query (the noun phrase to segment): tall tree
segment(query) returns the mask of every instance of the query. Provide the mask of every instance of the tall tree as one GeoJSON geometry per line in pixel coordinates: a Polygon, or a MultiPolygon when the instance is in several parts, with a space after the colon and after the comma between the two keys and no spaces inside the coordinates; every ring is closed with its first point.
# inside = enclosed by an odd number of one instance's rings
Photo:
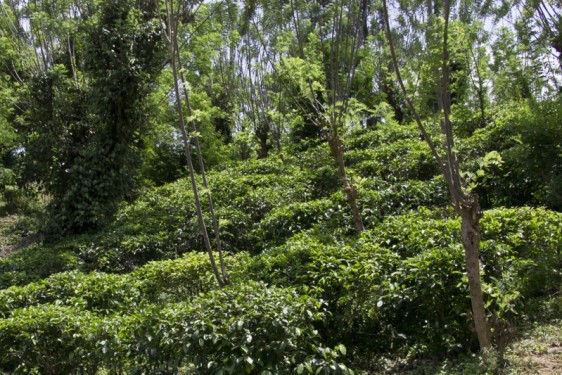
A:
{"type": "Polygon", "coordinates": [[[401,89],[406,97],[408,106],[421,132],[442,172],[447,184],[452,205],[461,219],[461,233],[465,256],[465,263],[468,278],[473,320],[481,350],[485,353],[491,347],[490,330],[486,316],[481,282],[479,257],[480,237],[479,221],[481,216],[478,195],[468,190],[462,182],[459,159],[455,146],[451,116],[450,62],[449,49],[449,26],[451,7],[451,0],[445,0],[443,10],[442,53],[438,91],[439,106],[441,114],[441,128],[443,143],[439,153],[438,145],[434,143],[419,114],[409,96],[402,77],[392,36],[387,1],[383,0],[384,13],[386,24],[386,34],[392,56],[393,63],[401,89]]]}
{"type": "Polygon", "coordinates": [[[355,117],[363,105],[353,98],[352,86],[359,61],[359,51],[363,48],[366,37],[366,15],[367,9],[364,1],[338,0],[318,4],[306,3],[301,6],[291,2],[288,22],[293,25],[296,48],[292,55],[281,58],[276,66],[281,78],[288,87],[287,93],[292,97],[307,121],[314,125],[327,142],[336,165],[343,192],[351,209],[355,230],[361,233],[364,229],[358,199],[358,191],[348,175],[344,160],[344,148],[342,133],[355,122],[360,122],[355,117]]]}
{"type": "MultiPolygon", "coordinates": [[[[173,0],[166,0],[167,31],[167,35],[170,52],[169,57],[173,75],[173,88],[175,96],[175,101],[179,118],[179,128],[182,138],[184,147],[184,151],[187,162],[199,226],[215,277],[220,287],[226,286],[229,282],[224,263],[223,255],[220,245],[219,230],[213,207],[213,202],[207,184],[202,156],[199,151],[199,163],[208,197],[217,242],[220,265],[220,273],[213,253],[209,234],[204,220],[202,206],[199,195],[191,153],[192,145],[192,138],[189,134],[186,124],[180,89],[180,82],[184,88],[184,97],[187,109],[191,113],[191,108],[189,100],[189,94],[186,87],[186,82],[182,79],[180,80],[180,72],[178,67],[180,60],[178,37],[180,21],[181,17],[191,12],[191,8],[188,4],[176,5],[173,0]]],[[[198,140],[196,140],[196,146],[198,146],[198,140]]]]}
{"type": "Polygon", "coordinates": [[[144,99],[151,89],[154,78],[161,68],[163,47],[158,3],[152,0],[83,2],[45,0],[19,3],[5,2],[2,9],[9,17],[3,28],[25,63],[21,65],[22,74],[12,68],[13,74],[19,76],[23,87],[21,111],[15,124],[25,137],[26,179],[40,182],[51,197],[50,210],[54,231],[58,233],[82,232],[98,227],[110,219],[121,201],[132,193],[138,163],[139,137],[146,122],[144,99]]]}
{"type": "Polygon", "coordinates": [[[559,0],[517,0],[513,2],[522,8],[520,22],[518,25],[519,29],[526,34],[535,34],[535,38],[549,45],[558,55],[557,57],[560,69],[562,66],[562,2],[559,0]]]}

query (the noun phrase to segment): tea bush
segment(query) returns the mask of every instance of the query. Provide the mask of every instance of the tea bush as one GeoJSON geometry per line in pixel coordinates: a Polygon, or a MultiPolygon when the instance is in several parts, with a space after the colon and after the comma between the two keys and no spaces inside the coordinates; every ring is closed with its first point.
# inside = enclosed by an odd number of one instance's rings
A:
{"type": "MultiPolygon", "coordinates": [[[[453,211],[420,209],[400,215],[390,216],[356,240],[345,236],[339,239],[321,226],[295,235],[283,245],[266,251],[261,256],[252,258],[244,266],[248,277],[276,285],[291,285],[326,301],[330,315],[324,320],[323,335],[331,344],[341,342],[355,350],[369,350],[376,352],[397,352],[403,354],[433,354],[462,351],[476,344],[474,334],[470,331],[471,311],[464,266],[464,254],[460,237],[460,223],[453,211]]],[[[496,323],[521,321],[519,315],[532,308],[532,298],[560,292],[560,250],[562,215],[543,209],[519,208],[486,211],[482,220],[483,234],[481,255],[486,306],[491,319],[496,323]]]]}
{"type": "Polygon", "coordinates": [[[100,320],[95,314],[83,311],[75,307],[51,305],[40,305],[14,311],[10,319],[0,319],[0,370],[7,373],[28,373],[36,372],[49,375],[81,372],[94,374],[101,363],[96,345],[96,340],[102,336],[100,320]]]}
{"type": "Polygon", "coordinates": [[[345,226],[344,214],[342,204],[345,204],[341,195],[336,193],[331,199],[325,199],[289,204],[272,210],[258,225],[254,233],[254,237],[263,240],[263,248],[280,245],[293,235],[308,229],[319,223],[323,223],[334,220],[337,224],[345,226]],[[337,200],[340,202],[333,202],[337,200]]]}
{"type": "Polygon", "coordinates": [[[349,149],[360,149],[375,148],[381,145],[390,144],[403,140],[414,139],[420,139],[419,129],[415,123],[403,124],[399,124],[394,121],[389,121],[385,123],[381,122],[377,124],[375,128],[363,129],[353,132],[346,141],[349,149]]]}
{"type": "Polygon", "coordinates": [[[268,287],[262,283],[248,283],[200,295],[189,302],[146,306],[128,311],[124,314],[101,316],[69,306],[43,305],[15,310],[10,319],[0,319],[0,368],[4,371],[25,373],[37,370],[46,374],[71,373],[79,372],[94,373],[100,368],[135,373],[170,373],[186,366],[198,373],[231,374],[256,373],[260,372],[282,374],[308,371],[308,373],[352,373],[339,358],[346,353],[341,345],[332,350],[323,346],[313,324],[324,317],[324,309],[319,301],[298,294],[293,290],[268,287]]]}
{"type": "Polygon", "coordinates": [[[9,256],[0,259],[0,288],[6,288],[12,285],[24,285],[30,282],[38,281],[55,273],[61,272],[78,268],[82,263],[77,254],[78,247],[81,246],[79,241],[75,239],[71,239],[55,244],[45,246],[39,245],[34,245],[20,250],[9,256]]]}
{"type": "Polygon", "coordinates": [[[391,144],[383,144],[373,148],[351,150],[345,153],[346,164],[355,170],[361,175],[365,177],[376,177],[383,178],[388,182],[405,181],[409,179],[427,180],[440,173],[426,144],[418,138],[401,140],[391,144]]]}
{"type": "MultiPolygon", "coordinates": [[[[141,364],[144,360],[151,373],[155,373],[155,365],[185,359],[193,365],[197,373],[221,373],[232,374],[255,373],[262,371],[269,373],[294,373],[298,366],[319,358],[319,338],[312,323],[322,318],[323,314],[320,303],[308,297],[299,296],[294,290],[269,288],[262,284],[250,283],[221,290],[217,290],[194,300],[189,304],[174,305],[162,311],[152,323],[143,326],[148,332],[137,332],[136,344],[140,350],[133,354],[135,363],[141,364]]],[[[332,362],[338,357],[331,353],[331,361],[325,367],[336,364],[343,373],[347,367],[332,362]]]]}
{"type": "Polygon", "coordinates": [[[446,186],[443,178],[439,176],[428,181],[411,180],[389,184],[379,179],[374,179],[363,185],[364,188],[359,197],[364,222],[366,227],[370,229],[375,228],[384,218],[403,213],[421,206],[432,207],[446,206],[448,204],[447,197],[446,186]]]}
{"type": "Polygon", "coordinates": [[[562,109],[562,101],[558,99],[538,103],[516,102],[503,106],[494,114],[492,123],[485,128],[477,130],[471,137],[461,141],[460,146],[469,161],[492,151],[498,151],[504,162],[501,168],[489,176],[485,182],[481,183],[477,190],[482,197],[484,207],[535,205],[543,205],[558,211],[562,208],[561,187],[562,183],[562,129],[560,123],[560,113],[562,109]]]}
{"type": "Polygon", "coordinates": [[[395,268],[398,258],[393,253],[367,242],[362,242],[355,244],[346,244],[329,235],[324,235],[314,230],[295,236],[284,245],[267,251],[259,257],[255,257],[246,264],[246,275],[276,285],[289,285],[297,287],[304,293],[310,294],[325,301],[331,314],[324,319],[321,331],[328,342],[334,344],[342,341],[345,345],[358,348],[362,346],[376,347],[380,350],[388,347],[389,335],[387,322],[377,303],[385,293],[385,284],[395,268]]]}
{"type": "MultiPolygon", "coordinates": [[[[194,208],[191,188],[186,180],[181,180],[152,190],[135,202],[122,208],[118,213],[115,224],[97,235],[85,246],[81,249],[80,257],[84,259],[90,270],[100,270],[108,272],[128,272],[152,260],[176,258],[187,251],[205,250],[194,208]]],[[[224,249],[233,252],[247,250],[256,253],[263,249],[263,245],[253,232],[257,225],[271,210],[306,198],[309,185],[306,175],[297,167],[281,166],[269,160],[238,165],[208,174],[208,178],[213,194],[215,208],[221,227],[221,236],[224,249]]],[[[212,228],[210,216],[206,215],[205,218],[208,229],[212,228]]],[[[205,208],[208,202],[202,196],[202,202],[205,208]]]]}
{"type": "Polygon", "coordinates": [[[485,263],[498,264],[498,268],[488,267],[487,273],[499,278],[504,270],[515,263],[521,263],[522,268],[518,269],[517,278],[522,287],[522,294],[527,298],[538,297],[558,293],[562,290],[562,213],[540,208],[520,207],[522,208],[498,209],[486,211],[482,221],[482,256],[485,263]]]}
{"type": "MultiPolygon", "coordinates": [[[[381,246],[391,249],[404,258],[396,275],[402,286],[401,305],[396,307],[402,316],[394,327],[404,327],[402,331],[406,336],[414,332],[415,341],[446,348],[469,345],[474,340],[466,329],[470,318],[470,310],[460,235],[460,223],[451,213],[421,209],[404,215],[389,217],[377,229],[366,235],[381,246]],[[414,303],[405,306],[404,301],[414,303]]],[[[481,253],[484,289],[487,310],[492,320],[498,322],[507,321],[513,324],[521,320],[522,313],[534,309],[532,305],[535,297],[560,293],[562,282],[560,275],[560,250],[562,214],[547,210],[527,208],[486,210],[481,221],[482,233],[481,253]]]]}
{"type": "MultiPolygon", "coordinates": [[[[148,263],[129,274],[120,275],[97,272],[85,273],[74,271],[56,274],[38,282],[19,287],[15,286],[4,290],[0,290],[0,317],[7,318],[14,309],[44,304],[52,304],[72,306],[91,311],[102,313],[121,311],[126,311],[147,303],[181,301],[188,300],[199,293],[211,290],[215,285],[207,255],[200,253],[190,253],[180,259],[148,263]]],[[[234,260],[229,259],[230,263],[234,260]]]]}

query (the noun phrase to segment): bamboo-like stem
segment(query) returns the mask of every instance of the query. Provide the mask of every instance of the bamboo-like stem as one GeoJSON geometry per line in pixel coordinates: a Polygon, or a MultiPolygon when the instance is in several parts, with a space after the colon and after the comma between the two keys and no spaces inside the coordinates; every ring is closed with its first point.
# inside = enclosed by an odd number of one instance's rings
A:
{"type": "Polygon", "coordinates": [[[168,19],[168,23],[170,51],[170,58],[174,82],[174,90],[179,118],[179,126],[183,141],[184,151],[187,161],[197,214],[199,225],[205,246],[208,253],[213,272],[218,284],[221,288],[226,285],[225,280],[222,279],[216,264],[215,258],[211,246],[209,237],[204,220],[196,182],[191,153],[191,142],[185,126],[185,121],[178,81],[179,79],[177,66],[176,51],[178,47],[177,42],[177,35],[178,25],[174,15],[173,4],[173,0],[166,0],[166,7],[168,19]]]}
{"type": "MultiPolygon", "coordinates": [[[[225,265],[220,236],[220,230],[216,214],[215,215],[214,204],[206,176],[206,172],[203,158],[199,140],[196,135],[193,139],[198,155],[198,162],[202,178],[202,180],[209,206],[209,212],[211,216],[214,234],[218,253],[222,279],[225,284],[229,284],[229,277],[225,265]]],[[[193,113],[190,101],[189,93],[184,75],[180,69],[180,77],[182,84],[185,102],[188,114],[188,118],[192,117],[193,113]]],[[[198,129],[195,121],[191,119],[187,119],[191,125],[194,132],[198,132],[198,129]]],[[[179,65],[181,66],[181,57],[178,49],[176,49],[177,60],[179,65]]]]}

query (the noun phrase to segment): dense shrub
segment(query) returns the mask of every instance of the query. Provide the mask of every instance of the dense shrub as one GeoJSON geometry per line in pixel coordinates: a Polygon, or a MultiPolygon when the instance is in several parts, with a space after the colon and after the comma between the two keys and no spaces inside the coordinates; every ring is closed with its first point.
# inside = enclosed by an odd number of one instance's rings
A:
{"type": "Polygon", "coordinates": [[[460,143],[469,160],[475,160],[490,151],[498,151],[504,162],[501,169],[494,169],[485,181],[481,181],[478,192],[483,197],[483,203],[487,208],[502,205],[516,206],[527,205],[545,205],[550,208],[558,210],[562,209],[562,155],[560,146],[562,142],[562,128],[560,124],[562,101],[558,99],[539,103],[516,102],[501,108],[494,114],[492,123],[485,128],[478,130],[468,139],[460,143]]]}
{"type": "Polygon", "coordinates": [[[0,259],[0,288],[6,288],[12,285],[23,285],[33,281],[37,281],[56,273],[74,269],[80,267],[81,261],[77,255],[79,244],[78,240],[74,239],[46,246],[35,245],[22,249],[11,255],[4,258],[0,259]]]}
{"type": "MultiPolygon", "coordinates": [[[[221,228],[223,248],[231,252],[247,251],[256,254],[271,246],[280,245],[292,235],[321,224],[325,230],[343,234],[352,232],[351,219],[347,203],[341,192],[332,159],[326,146],[320,145],[304,154],[280,160],[270,159],[236,164],[208,175],[221,228]]],[[[190,186],[185,179],[174,183],[148,190],[136,201],[121,207],[113,224],[96,233],[68,240],[69,245],[61,251],[58,244],[38,248],[36,254],[44,253],[46,261],[34,262],[26,256],[20,259],[28,259],[20,265],[15,257],[4,261],[3,286],[19,285],[38,280],[51,274],[79,267],[85,271],[130,272],[150,261],[177,258],[186,252],[203,250],[204,246],[200,235],[190,186]]],[[[364,170],[358,164],[365,163],[378,170],[376,178],[354,177],[361,191],[359,200],[366,225],[371,228],[387,215],[398,213],[420,204],[440,204],[441,183],[436,180],[407,182],[406,177],[413,173],[426,178],[423,164],[418,164],[428,152],[410,128],[386,129],[373,130],[373,136],[379,143],[366,145],[366,149],[352,149],[366,142],[365,134],[350,136],[350,161],[355,160],[358,170],[349,169],[352,176],[364,170]],[[380,178],[388,173],[402,181],[389,184],[380,178]],[[382,168],[386,159],[396,163],[389,169],[382,168]],[[393,148],[386,142],[391,138],[400,144],[393,148]]],[[[210,219],[207,215],[205,219],[210,229],[210,219]]]]}
{"type": "MultiPolygon", "coordinates": [[[[468,330],[462,328],[469,323],[470,306],[468,302],[459,221],[445,212],[440,214],[423,209],[409,214],[387,218],[374,233],[373,240],[382,246],[392,249],[404,258],[397,277],[406,281],[404,290],[411,295],[401,296],[401,300],[418,301],[410,306],[413,315],[398,320],[410,329],[419,326],[416,316],[425,316],[429,325],[417,335],[432,345],[446,339],[451,345],[445,347],[454,348],[452,337],[460,343],[469,344],[468,330]],[[444,305],[448,309],[443,313],[444,305]]],[[[482,232],[481,255],[486,306],[492,321],[516,323],[523,313],[533,308],[533,298],[560,292],[562,283],[560,264],[562,214],[542,209],[517,208],[513,209],[498,209],[485,212],[481,222],[482,232]]],[[[408,308],[402,304],[399,310],[406,315],[408,308]]]]}
{"type": "MultiPolygon", "coordinates": [[[[186,179],[147,191],[137,201],[123,206],[119,211],[113,224],[96,233],[70,238],[58,243],[36,247],[0,261],[0,286],[20,285],[41,279],[55,273],[78,268],[87,271],[120,272],[130,272],[150,261],[177,258],[187,252],[204,250],[204,246],[195,212],[191,189],[186,179]]],[[[270,159],[237,165],[232,168],[210,173],[209,179],[220,224],[224,249],[234,253],[247,250],[257,253],[264,248],[264,240],[257,226],[271,211],[289,204],[306,201],[311,196],[309,178],[298,166],[283,165],[270,159]]],[[[208,228],[212,228],[210,218],[206,216],[208,228]]]]}
{"type": "Polygon", "coordinates": [[[341,194],[336,193],[331,199],[324,199],[305,202],[299,202],[286,205],[273,210],[258,224],[253,237],[260,238],[263,243],[263,248],[280,245],[293,235],[311,228],[316,224],[331,221],[336,221],[338,225],[346,226],[343,217],[345,215],[343,206],[341,205],[345,203],[341,194]],[[340,202],[333,202],[337,200],[340,202]]]}
{"type": "Polygon", "coordinates": [[[409,179],[427,180],[439,173],[437,166],[426,144],[418,138],[401,140],[391,144],[383,144],[373,148],[349,150],[345,155],[347,165],[356,170],[364,177],[376,177],[383,178],[388,182],[405,181],[409,179]]]}
{"type": "Polygon", "coordinates": [[[0,297],[1,305],[0,316],[7,317],[17,308],[54,303],[61,305],[73,306],[95,311],[109,311],[123,308],[124,303],[139,304],[141,297],[138,292],[139,283],[132,279],[121,275],[116,275],[99,273],[85,274],[74,271],[54,275],[37,283],[31,283],[22,287],[13,287],[0,291],[0,297]]]}
{"type": "Polygon", "coordinates": [[[311,187],[307,171],[296,165],[284,164],[274,160],[261,160],[251,162],[232,168],[226,168],[222,171],[213,173],[209,178],[214,198],[218,205],[224,205],[238,208],[246,212],[251,212],[258,219],[271,208],[294,201],[304,200],[311,187]]]}
{"type": "Polygon", "coordinates": [[[516,276],[517,282],[521,284],[521,293],[526,298],[538,297],[556,293],[562,291],[562,213],[551,211],[541,208],[535,209],[526,207],[506,209],[487,210],[482,220],[482,256],[485,264],[490,264],[486,270],[487,274],[500,279],[505,272],[510,272],[515,265],[519,265],[516,276]]]}
{"type": "Polygon", "coordinates": [[[28,373],[36,371],[42,374],[51,375],[75,373],[82,371],[86,373],[95,374],[100,362],[96,342],[102,336],[100,321],[96,315],[69,306],[41,305],[15,311],[10,319],[0,319],[0,370],[9,373],[28,373]]]}
{"type": "MultiPolygon", "coordinates": [[[[193,203],[193,195],[186,179],[151,190],[135,202],[122,208],[118,214],[114,225],[96,235],[82,247],[80,255],[91,270],[100,270],[110,272],[128,272],[152,260],[175,258],[187,251],[195,251],[204,250],[204,245],[201,237],[193,203]]],[[[305,174],[297,167],[283,166],[266,160],[237,166],[210,174],[209,179],[218,218],[220,223],[223,248],[232,252],[247,250],[257,253],[263,249],[263,242],[253,231],[258,223],[273,209],[306,199],[309,184],[305,174]]],[[[210,218],[206,215],[207,227],[212,227],[210,218]]],[[[204,206],[208,203],[202,199],[204,206]]]]}
{"type": "Polygon", "coordinates": [[[249,283],[198,296],[189,302],[144,307],[121,315],[99,316],[73,307],[45,305],[16,310],[10,319],[0,319],[0,368],[5,371],[25,373],[36,370],[46,374],[70,373],[77,372],[94,373],[101,367],[135,373],[163,373],[176,372],[179,367],[186,366],[197,373],[232,374],[255,373],[260,372],[286,374],[307,370],[311,373],[349,373],[347,367],[339,362],[338,357],[346,351],[340,345],[334,350],[322,347],[313,323],[324,317],[321,303],[309,297],[298,295],[294,290],[270,288],[260,283],[249,283]]]}
{"type": "Polygon", "coordinates": [[[277,285],[291,285],[306,293],[314,295],[326,302],[330,315],[324,319],[321,331],[326,340],[331,343],[342,342],[354,348],[388,350],[392,338],[390,325],[379,303],[387,293],[388,281],[396,268],[399,257],[387,250],[366,241],[349,244],[342,243],[330,236],[313,231],[295,236],[284,245],[265,252],[262,256],[253,258],[246,266],[246,273],[252,277],[277,285]]]}
{"type": "MultiPolygon", "coordinates": [[[[268,288],[263,284],[249,284],[216,291],[196,299],[189,304],[173,305],[165,309],[151,322],[144,325],[145,332],[137,332],[136,345],[140,350],[135,353],[135,362],[140,365],[144,360],[151,373],[155,372],[155,364],[181,360],[183,358],[192,363],[197,373],[223,373],[232,374],[255,373],[262,371],[269,373],[293,373],[298,366],[319,359],[319,338],[312,324],[323,317],[321,306],[318,302],[287,289],[268,288]]],[[[335,364],[335,353],[331,352],[327,364],[320,364],[319,370],[335,364]]],[[[345,366],[337,365],[344,372],[345,366]]]]}
{"type": "MultiPolygon", "coordinates": [[[[206,255],[191,253],[178,260],[153,262],[124,275],[72,272],[59,274],[40,282],[5,290],[0,293],[2,324],[18,324],[21,307],[41,315],[74,310],[102,320],[100,333],[106,353],[114,353],[109,360],[98,353],[101,344],[83,342],[84,348],[94,347],[100,358],[83,363],[110,363],[153,373],[166,371],[179,366],[207,366],[236,373],[259,368],[279,372],[290,372],[303,363],[323,363],[322,351],[330,364],[336,352],[321,347],[344,343],[357,359],[366,353],[392,353],[406,355],[439,354],[464,350],[476,343],[470,329],[470,303],[465,274],[459,222],[452,210],[418,210],[388,217],[372,229],[357,237],[325,229],[328,222],[313,224],[313,229],[301,230],[285,243],[253,257],[243,253],[227,258],[234,286],[224,291],[215,290],[206,255]],[[293,337],[297,331],[281,333],[272,327],[264,328],[272,318],[287,311],[275,309],[293,307],[306,300],[308,296],[324,301],[327,314],[314,323],[320,334],[295,338],[312,344],[284,345],[292,354],[275,357],[265,343],[276,341],[269,334],[293,337]],[[279,287],[292,287],[297,291],[270,290],[252,279],[279,287]],[[252,334],[251,342],[244,343],[242,333],[252,334]],[[240,333],[234,329],[242,316],[243,321],[240,333]],[[198,293],[211,291],[208,295],[198,297],[198,293]],[[266,338],[259,342],[254,335],[266,338]],[[267,360],[276,357],[274,365],[267,360]],[[229,325],[220,325],[226,319],[229,325]]],[[[487,310],[498,331],[507,324],[517,324],[525,312],[537,310],[531,305],[539,298],[560,292],[561,237],[562,215],[545,209],[519,208],[486,211],[482,220],[482,260],[484,288],[487,310]]],[[[44,328],[55,335],[62,335],[59,324],[72,323],[59,317],[51,321],[55,328],[44,328]]],[[[28,353],[30,362],[37,368],[37,358],[28,353]]],[[[14,348],[6,347],[6,353],[19,352],[14,348]]],[[[17,362],[6,359],[8,368],[17,362]]],[[[90,337],[85,333],[76,337],[90,337]]]]}
{"type": "Polygon", "coordinates": [[[310,199],[318,199],[326,197],[334,193],[341,187],[341,183],[337,174],[337,170],[332,156],[330,152],[329,147],[325,142],[316,147],[309,149],[305,152],[299,153],[287,161],[300,167],[300,170],[307,174],[310,180],[310,187],[305,198],[310,199]]]}
{"type": "Polygon", "coordinates": [[[446,190],[446,184],[440,176],[428,181],[410,180],[390,184],[376,178],[362,185],[364,188],[361,192],[359,199],[362,211],[363,219],[366,227],[370,229],[375,228],[384,218],[403,213],[421,206],[429,207],[444,206],[448,204],[448,198],[446,190]]]}
{"type": "Polygon", "coordinates": [[[381,145],[391,144],[402,140],[413,139],[419,139],[420,137],[419,131],[415,123],[405,124],[399,124],[392,120],[387,122],[378,122],[375,128],[362,129],[351,134],[346,141],[349,149],[360,149],[375,148],[381,145]]]}
{"type": "Polygon", "coordinates": [[[0,317],[8,317],[13,310],[34,305],[49,304],[66,305],[100,313],[106,313],[114,311],[125,311],[136,308],[140,305],[147,303],[182,301],[187,300],[202,292],[211,290],[215,285],[207,255],[200,253],[191,253],[178,260],[169,261],[151,262],[129,274],[120,275],[97,272],[85,273],[74,271],[56,274],[38,282],[19,287],[15,286],[4,290],[0,290],[0,317]]]}
{"type": "MultiPolygon", "coordinates": [[[[283,245],[265,252],[246,263],[246,275],[277,285],[292,285],[325,300],[331,314],[324,320],[323,335],[330,342],[341,342],[354,349],[385,352],[440,353],[463,350],[477,343],[468,327],[471,323],[470,302],[465,273],[464,254],[460,238],[460,223],[452,211],[421,209],[401,215],[389,217],[372,230],[365,232],[357,241],[350,238],[337,239],[320,227],[308,232],[296,235],[283,245]]],[[[560,292],[560,250],[562,215],[543,209],[519,208],[515,209],[501,209],[485,212],[482,221],[483,232],[482,251],[486,305],[490,316],[496,325],[508,321],[515,324],[520,319],[518,315],[532,308],[530,298],[560,292]]]]}

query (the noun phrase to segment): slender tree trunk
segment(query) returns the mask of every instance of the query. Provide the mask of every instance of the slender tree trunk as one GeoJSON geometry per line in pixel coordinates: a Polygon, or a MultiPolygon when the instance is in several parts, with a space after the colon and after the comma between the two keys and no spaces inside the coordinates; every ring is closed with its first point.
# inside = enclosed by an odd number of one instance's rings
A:
{"type": "Polygon", "coordinates": [[[481,349],[487,349],[491,346],[490,337],[490,330],[487,321],[480,275],[479,249],[480,247],[480,230],[479,226],[480,214],[480,209],[478,199],[476,195],[471,195],[470,203],[459,208],[461,219],[461,223],[462,241],[465,253],[465,261],[468,279],[472,310],[472,316],[479,343],[481,349]]]}
{"type": "Polygon", "coordinates": [[[358,191],[349,180],[347,176],[343,155],[342,143],[337,134],[333,134],[329,136],[328,142],[333,156],[337,164],[338,171],[338,175],[342,184],[343,191],[346,196],[347,200],[352,211],[355,229],[360,233],[365,230],[359,208],[357,201],[358,191]]]}
{"type": "MultiPolygon", "coordinates": [[[[363,40],[363,33],[368,31],[366,23],[367,14],[358,15],[354,13],[347,19],[355,26],[350,30],[344,31],[344,13],[345,8],[344,3],[336,2],[333,15],[333,22],[329,31],[332,35],[328,48],[321,42],[323,59],[327,61],[326,81],[329,94],[328,100],[318,97],[315,89],[309,80],[308,84],[309,94],[312,98],[310,104],[314,111],[317,118],[311,121],[318,127],[320,132],[328,131],[327,140],[338,170],[338,176],[342,185],[342,189],[350,206],[356,231],[360,233],[365,230],[357,200],[358,196],[358,190],[350,181],[347,175],[343,155],[344,151],[342,141],[338,133],[339,126],[343,123],[342,118],[349,104],[351,85],[354,73],[359,62],[357,57],[360,46],[359,40],[363,40]],[[331,113],[329,121],[322,118],[326,115],[326,102],[330,103],[332,110],[338,114],[331,113]],[[350,44],[349,40],[341,41],[347,32],[357,42],[350,44]],[[342,108],[336,110],[338,103],[343,103],[342,108]],[[348,62],[345,57],[349,51],[350,57],[348,62]]],[[[294,5],[294,1],[291,1],[292,13],[292,22],[296,30],[299,54],[302,59],[306,61],[305,46],[306,36],[299,31],[299,15],[294,5]]],[[[358,3],[362,10],[366,13],[369,4],[367,0],[358,3]]],[[[322,22],[318,19],[313,19],[311,24],[319,26],[322,35],[322,22]]]]}
{"type": "Polygon", "coordinates": [[[478,198],[475,194],[464,191],[462,187],[460,173],[458,157],[455,150],[450,114],[451,102],[449,80],[448,33],[448,25],[450,6],[450,0],[445,0],[445,22],[443,44],[443,56],[440,104],[443,113],[442,130],[445,136],[443,147],[445,151],[445,157],[441,158],[434,143],[429,136],[418,113],[409,97],[400,73],[390,28],[387,3],[383,0],[383,8],[386,27],[386,34],[389,45],[395,71],[402,91],[409,109],[441,169],[449,188],[451,203],[461,217],[461,233],[465,256],[465,263],[467,272],[474,325],[478,337],[480,348],[485,359],[487,349],[491,347],[490,336],[490,329],[488,325],[485,311],[480,274],[479,258],[480,232],[479,228],[480,210],[478,198]]]}
{"type": "Polygon", "coordinates": [[[208,233],[203,216],[201,203],[199,197],[195,176],[191,153],[191,142],[185,126],[185,119],[183,111],[181,98],[178,80],[179,80],[177,66],[176,51],[178,47],[177,42],[177,22],[174,18],[173,2],[166,2],[168,17],[168,22],[170,49],[171,64],[174,81],[174,90],[179,118],[179,126],[182,137],[184,151],[187,161],[192,188],[194,196],[194,201],[199,224],[205,247],[208,253],[214,275],[218,283],[221,288],[226,285],[226,281],[221,278],[212,250],[208,233]]]}
{"type": "Polygon", "coordinates": [[[443,132],[445,136],[445,146],[447,158],[447,163],[450,173],[448,181],[451,193],[451,201],[461,217],[461,228],[462,240],[464,248],[474,324],[483,356],[486,358],[486,352],[490,347],[490,331],[487,321],[480,278],[479,252],[480,244],[480,230],[479,226],[480,210],[478,196],[462,188],[459,160],[455,147],[453,132],[453,126],[450,118],[451,110],[450,67],[448,44],[449,31],[448,31],[451,1],[444,0],[444,15],[445,21],[443,37],[443,57],[442,70],[441,101],[443,116],[443,132]]]}
{"type": "MultiPolygon", "coordinates": [[[[229,277],[226,268],[222,248],[222,243],[220,237],[220,233],[218,221],[214,208],[214,204],[207,180],[206,175],[206,171],[201,148],[198,137],[194,137],[194,142],[198,155],[198,161],[204,188],[206,190],[206,194],[209,206],[209,212],[211,216],[219,260],[223,283],[227,285],[229,284],[229,277]]],[[[182,84],[185,102],[189,118],[193,115],[187,83],[183,73],[180,70],[180,76],[182,84]]],[[[176,51],[177,61],[181,67],[181,57],[178,48],[176,51]]],[[[197,126],[194,120],[190,120],[194,132],[198,132],[197,126]]]]}
{"type": "Polygon", "coordinates": [[[255,134],[259,141],[260,146],[258,152],[258,159],[266,159],[272,146],[268,143],[269,137],[269,133],[268,125],[261,123],[259,118],[255,130],[255,134]]]}

